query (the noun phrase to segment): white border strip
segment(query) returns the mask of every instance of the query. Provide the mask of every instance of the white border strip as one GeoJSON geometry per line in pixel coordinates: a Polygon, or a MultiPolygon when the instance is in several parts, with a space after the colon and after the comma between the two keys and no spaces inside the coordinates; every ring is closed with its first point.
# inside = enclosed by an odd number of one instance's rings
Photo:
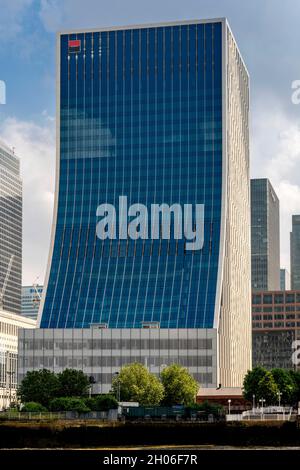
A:
{"type": "Polygon", "coordinates": [[[221,222],[220,235],[219,252],[217,286],[215,300],[215,308],[213,328],[218,329],[220,316],[222,291],[225,248],[226,221],[227,211],[227,176],[228,178],[227,169],[228,162],[227,147],[227,65],[228,61],[227,54],[227,23],[226,19],[223,19],[222,24],[222,191],[221,214],[221,222]]]}

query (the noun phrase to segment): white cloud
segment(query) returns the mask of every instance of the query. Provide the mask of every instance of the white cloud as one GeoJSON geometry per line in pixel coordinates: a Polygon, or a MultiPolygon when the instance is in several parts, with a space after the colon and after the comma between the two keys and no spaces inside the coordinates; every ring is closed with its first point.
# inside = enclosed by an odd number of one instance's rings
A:
{"type": "Polygon", "coordinates": [[[8,118],[1,124],[0,131],[1,138],[8,144],[15,147],[15,153],[20,157],[21,165],[21,173],[23,180],[23,284],[31,284],[38,275],[41,283],[44,278],[49,248],[53,205],[55,158],[55,132],[54,125],[47,119],[44,125],[39,125],[33,122],[21,121],[14,118],[8,118]]]}
{"type": "Polygon", "coordinates": [[[174,19],[174,15],[183,20],[188,15],[199,15],[199,0],[193,0],[193,4],[190,5],[190,10],[187,10],[183,3],[179,1],[169,0],[149,2],[144,0],[75,0],[41,0],[39,15],[45,29],[49,32],[55,32],[62,29],[81,29],[87,27],[97,27],[106,26],[110,24],[136,24],[142,22],[162,21],[168,19],[174,19]]]}
{"type": "Polygon", "coordinates": [[[263,106],[254,107],[251,146],[251,159],[252,177],[265,177],[269,178],[280,200],[281,248],[281,265],[289,269],[290,259],[290,240],[289,236],[291,228],[292,216],[294,214],[300,213],[300,177],[299,173],[300,159],[300,121],[286,114],[275,99],[268,107],[268,100],[263,103],[263,106]]]}
{"type": "Polygon", "coordinates": [[[288,181],[282,180],[276,188],[278,196],[280,200],[281,224],[281,263],[282,267],[287,267],[290,273],[290,233],[292,226],[292,214],[300,214],[300,189],[299,185],[293,184],[288,181]]]}
{"type": "Polygon", "coordinates": [[[22,28],[23,16],[27,8],[31,6],[33,0],[0,0],[0,35],[2,44],[8,40],[13,38],[22,32],[22,28]]]}
{"type": "Polygon", "coordinates": [[[40,9],[39,15],[46,31],[50,32],[54,32],[58,31],[61,27],[64,21],[65,16],[64,12],[65,8],[65,3],[60,0],[41,0],[40,9]]]}
{"type": "Polygon", "coordinates": [[[55,121],[55,117],[48,114],[48,112],[46,109],[42,111],[42,115],[46,120],[54,123],[55,121]]]}

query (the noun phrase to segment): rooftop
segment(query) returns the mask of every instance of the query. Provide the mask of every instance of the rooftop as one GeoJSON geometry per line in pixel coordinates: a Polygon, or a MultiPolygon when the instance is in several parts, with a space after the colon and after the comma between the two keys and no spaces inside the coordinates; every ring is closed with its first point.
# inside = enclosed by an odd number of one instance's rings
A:
{"type": "Polygon", "coordinates": [[[229,388],[224,388],[226,387],[218,389],[212,388],[200,388],[197,395],[199,397],[208,397],[206,396],[213,397],[219,397],[236,396],[238,397],[243,395],[243,392],[241,387],[229,388]]]}

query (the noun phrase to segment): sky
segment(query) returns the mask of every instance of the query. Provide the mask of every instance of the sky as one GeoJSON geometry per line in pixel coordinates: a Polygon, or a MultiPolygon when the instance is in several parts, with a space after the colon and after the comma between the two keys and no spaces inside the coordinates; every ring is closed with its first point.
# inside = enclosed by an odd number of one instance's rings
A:
{"type": "Polygon", "coordinates": [[[300,213],[300,105],[292,102],[292,82],[300,79],[300,27],[300,0],[252,0],[248,2],[237,0],[41,0],[0,0],[0,79],[6,83],[6,105],[0,105],[0,138],[13,148],[20,158],[23,183],[24,224],[23,229],[23,285],[30,284],[39,278],[38,283],[43,283],[48,256],[54,197],[55,149],[55,98],[56,72],[55,68],[56,32],[65,29],[92,28],[133,24],[219,17],[227,17],[250,75],[251,91],[251,131],[250,152],[252,177],[268,177],[275,189],[280,200],[281,232],[281,266],[289,268],[289,233],[291,229],[291,214],[300,213]]]}

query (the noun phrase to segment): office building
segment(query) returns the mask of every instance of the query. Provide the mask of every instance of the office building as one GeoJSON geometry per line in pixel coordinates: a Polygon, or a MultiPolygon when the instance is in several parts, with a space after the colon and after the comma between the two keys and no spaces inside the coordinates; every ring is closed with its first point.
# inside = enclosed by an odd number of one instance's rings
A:
{"type": "Polygon", "coordinates": [[[22,262],[22,182],[20,176],[20,163],[19,159],[9,147],[0,141],[0,308],[20,315],[21,307],[22,262]]]}
{"type": "Polygon", "coordinates": [[[23,317],[7,311],[0,310],[0,410],[9,407],[10,402],[15,401],[16,396],[17,382],[18,349],[18,333],[21,328],[31,329],[36,327],[36,321],[29,319],[23,317]]]}
{"type": "Polygon", "coordinates": [[[280,291],[289,290],[291,289],[290,277],[290,273],[286,270],[288,269],[281,268],[280,271],[280,291]]]}
{"type": "Polygon", "coordinates": [[[186,365],[203,387],[241,386],[245,373],[251,366],[250,214],[249,156],[249,130],[248,126],[249,94],[248,74],[226,20],[222,19],[64,33],[58,36],[58,144],[55,210],[51,247],[44,292],[39,313],[39,330],[22,335],[19,349],[24,351],[24,367],[20,369],[20,377],[31,367],[46,365],[46,346],[54,349],[49,367],[58,370],[76,359],[77,366],[94,375],[102,391],[109,390],[113,374],[124,364],[138,359],[158,374],[166,364],[179,361],[186,365]]]}
{"type": "Polygon", "coordinates": [[[300,340],[300,291],[265,291],[263,292],[255,292],[252,297],[253,355],[253,366],[261,365],[269,369],[278,367],[288,369],[298,369],[300,365],[295,354],[297,351],[297,345],[294,341],[300,340]]]}
{"type": "Polygon", "coordinates": [[[220,388],[214,389],[215,388],[207,389],[200,388],[195,401],[199,404],[209,403],[213,405],[222,405],[227,413],[238,414],[248,409],[251,409],[251,404],[244,398],[243,393],[243,387],[237,387],[235,388],[228,388],[224,389],[220,388]]]}
{"type": "Polygon", "coordinates": [[[264,178],[262,179],[251,179],[251,252],[252,290],[280,290],[280,239],[279,216],[279,200],[269,180],[264,178]]]}
{"type": "Polygon", "coordinates": [[[21,315],[35,320],[37,319],[38,312],[41,298],[43,290],[43,286],[37,285],[32,285],[30,286],[22,286],[21,309],[21,315]]]}
{"type": "Polygon", "coordinates": [[[292,231],[290,234],[290,253],[291,275],[291,289],[300,289],[300,215],[292,215],[292,231]]]}

